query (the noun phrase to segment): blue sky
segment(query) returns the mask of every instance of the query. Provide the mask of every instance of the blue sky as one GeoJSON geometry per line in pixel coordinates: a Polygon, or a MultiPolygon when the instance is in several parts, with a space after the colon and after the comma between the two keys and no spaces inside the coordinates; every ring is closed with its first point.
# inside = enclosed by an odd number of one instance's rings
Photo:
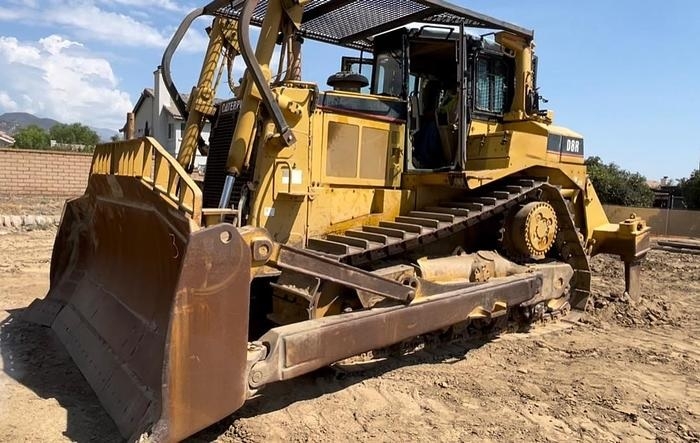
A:
{"type": "MultiPolygon", "coordinates": [[[[662,3],[645,0],[590,1],[550,0],[527,2],[520,0],[456,0],[462,6],[534,29],[540,64],[539,81],[543,95],[549,99],[548,108],[555,111],[555,122],[585,135],[587,155],[596,155],[654,179],[687,177],[700,161],[700,141],[695,133],[700,126],[700,93],[696,44],[700,43],[700,1],[670,0],[662,3]]],[[[159,65],[164,46],[185,13],[200,3],[188,0],[1,0],[0,5],[0,112],[25,111],[67,122],[77,121],[97,127],[116,128],[122,126],[125,113],[132,108],[144,87],[153,87],[153,70],[159,65]]],[[[203,30],[207,22],[202,22],[189,34],[173,65],[178,86],[186,92],[195,82],[206,40],[203,30]]],[[[340,55],[349,51],[315,44],[305,48],[304,77],[321,83],[338,68],[340,55]]]]}

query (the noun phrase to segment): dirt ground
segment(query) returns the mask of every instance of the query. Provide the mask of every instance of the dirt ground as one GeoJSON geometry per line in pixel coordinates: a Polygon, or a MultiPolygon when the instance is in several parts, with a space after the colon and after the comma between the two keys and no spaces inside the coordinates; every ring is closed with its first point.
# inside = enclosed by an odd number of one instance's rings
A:
{"type": "Polygon", "coordinates": [[[0,196],[0,215],[45,215],[55,216],[60,215],[64,204],[68,197],[63,198],[55,197],[36,197],[20,196],[16,197],[4,196],[0,196]]]}
{"type": "MultiPolygon", "coordinates": [[[[325,369],[296,380],[271,386],[234,415],[196,435],[190,440],[227,442],[250,441],[492,441],[700,441],[700,256],[652,251],[643,267],[643,300],[634,303],[622,294],[622,266],[608,257],[594,259],[594,309],[573,325],[566,321],[538,327],[528,334],[508,334],[489,342],[453,344],[378,363],[355,373],[325,369]]],[[[0,233],[0,343],[2,356],[0,378],[0,441],[119,441],[118,432],[83,378],[49,330],[20,321],[21,310],[36,297],[43,297],[47,290],[50,253],[55,230],[0,233]]]]}

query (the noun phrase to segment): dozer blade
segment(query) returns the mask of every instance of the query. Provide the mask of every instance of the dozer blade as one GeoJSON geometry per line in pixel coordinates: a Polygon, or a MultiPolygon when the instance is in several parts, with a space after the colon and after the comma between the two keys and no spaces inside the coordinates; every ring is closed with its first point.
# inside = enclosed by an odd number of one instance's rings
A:
{"type": "MultiPolygon", "coordinates": [[[[184,438],[225,417],[243,405],[247,391],[246,364],[251,253],[234,227],[227,224],[201,230],[191,216],[201,210],[201,193],[176,163],[162,169],[157,162],[162,148],[145,139],[143,158],[156,160],[156,168],[148,160],[140,173],[127,173],[113,161],[108,173],[96,173],[95,159],[85,195],[67,203],[55,242],[52,259],[50,290],[45,300],[35,300],[28,310],[27,319],[48,325],[54,330],[112,418],[123,436],[132,440],[150,430],[155,441],[174,441],[184,438]],[[185,212],[168,191],[158,191],[158,168],[183,175],[174,193],[192,191],[194,206],[185,212]],[[155,179],[134,176],[146,176],[155,169],[155,179]]],[[[115,144],[110,154],[127,149],[115,144]]]]}

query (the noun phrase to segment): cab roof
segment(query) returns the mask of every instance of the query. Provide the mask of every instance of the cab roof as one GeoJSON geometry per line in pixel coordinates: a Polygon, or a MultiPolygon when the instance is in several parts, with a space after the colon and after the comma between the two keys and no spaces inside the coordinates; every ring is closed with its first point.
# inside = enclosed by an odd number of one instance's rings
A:
{"type": "MultiPolygon", "coordinates": [[[[458,26],[463,23],[465,27],[509,32],[531,40],[534,35],[534,31],[439,0],[311,0],[305,5],[300,32],[306,38],[360,50],[372,51],[372,37],[394,29],[417,23],[441,26],[458,26]]],[[[238,18],[245,0],[215,0],[204,8],[207,13],[230,18],[238,18]]],[[[261,26],[268,0],[260,0],[254,11],[252,24],[261,26]]]]}

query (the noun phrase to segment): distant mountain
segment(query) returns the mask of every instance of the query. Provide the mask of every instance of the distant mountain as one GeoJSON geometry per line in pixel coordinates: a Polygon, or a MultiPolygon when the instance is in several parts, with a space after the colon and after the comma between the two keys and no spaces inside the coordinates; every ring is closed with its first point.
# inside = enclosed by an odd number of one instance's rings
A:
{"type": "MultiPolygon", "coordinates": [[[[14,112],[0,115],[0,130],[11,135],[15,133],[22,128],[31,125],[36,125],[48,131],[53,126],[60,123],[59,121],[48,118],[41,118],[29,113],[21,112],[14,112]]],[[[96,132],[102,141],[110,141],[113,135],[118,135],[118,131],[103,128],[89,127],[96,132]]]]}
{"type": "Polygon", "coordinates": [[[0,115],[0,131],[6,132],[12,135],[20,129],[30,125],[36,125],[46,130],[59,123],[58,121],[47,118],[39,118],[29,113],[19,112],[15,112],[11,113],[7,113],[0,115]]]}
{"type": "Polygon", "coordinates": [[[93,131],[95,131],[103,142],[107,142],[111,141],[111,137],[115,135],[119,135],[119,132],[111,129],[104,128],[90,127],[93,131]]]}

